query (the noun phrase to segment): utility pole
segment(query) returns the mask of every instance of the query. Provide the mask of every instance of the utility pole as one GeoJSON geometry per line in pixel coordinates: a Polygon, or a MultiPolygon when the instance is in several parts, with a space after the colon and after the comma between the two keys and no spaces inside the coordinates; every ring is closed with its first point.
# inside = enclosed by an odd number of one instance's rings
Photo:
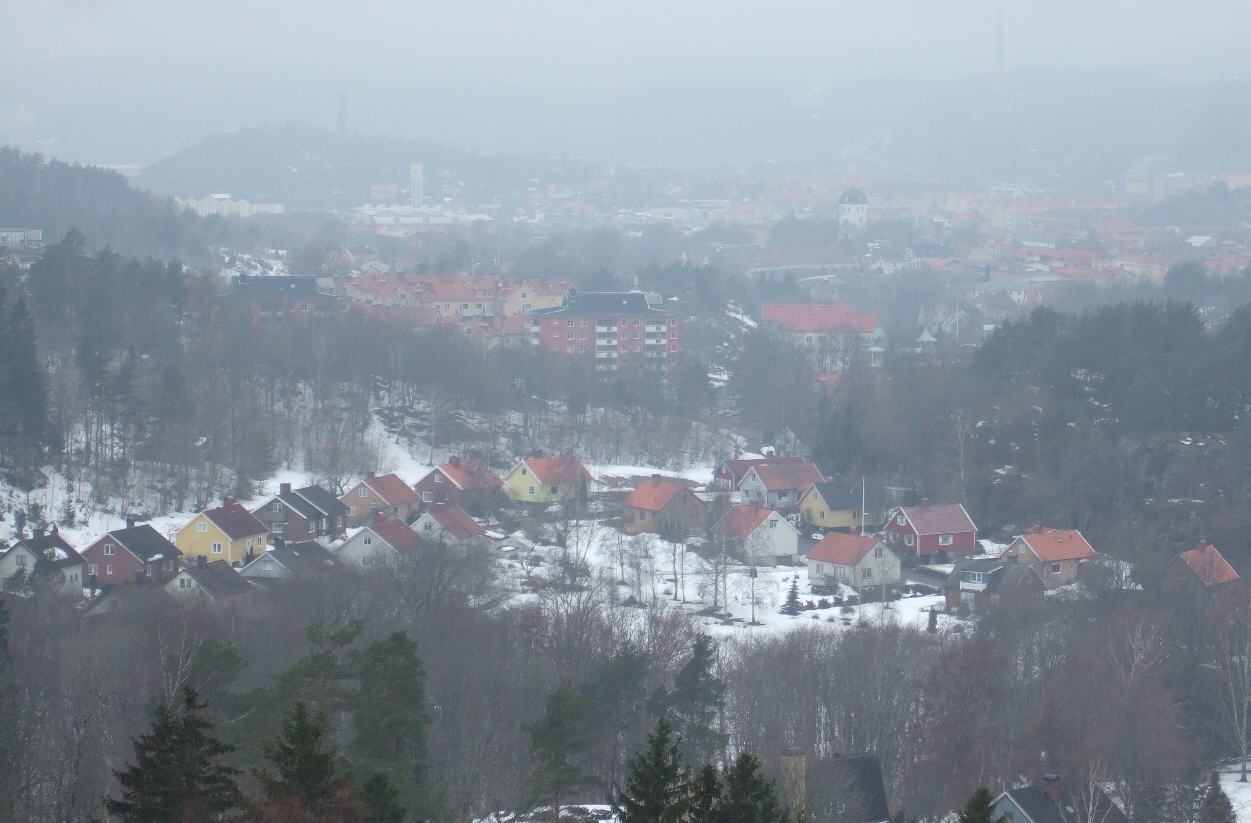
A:
{"type": "Polygon", "coordinates": [[[756,597],[756,588],[757,570],[754,565],[750,567],[749,574],[751,581],[751,592],[750,596],[751,602],[751,616],[750,625],[756,625],[755,615],[756,597]]]}
{"type": "Polygon", "coordinates": [[[860,513],[861,526],[860,531],[860,536],[866,536],[866,514],[865,507],[867,498],[866,487],[866,478],[862,475],[861,487],[862,489],[862,503],[860,513]]]}

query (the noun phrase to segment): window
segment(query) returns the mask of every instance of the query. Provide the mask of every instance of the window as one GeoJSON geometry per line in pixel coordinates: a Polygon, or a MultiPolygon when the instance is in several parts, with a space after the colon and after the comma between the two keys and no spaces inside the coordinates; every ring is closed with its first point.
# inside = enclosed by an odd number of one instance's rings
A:
{"type": "Polygon", "coordinates": [[[374,558],[370,557],[363,557],[360,564],[364,567],[372,566],[374,563],[374,558]]]}
{"type": "Polygon", "coordinates": [[[640,332],[635,331],[637,332],[634,332],[633,339],[638,340],[640,339],[640,332]]]}
{"type": "Polygon", "coordinates": [[[433,530],[431,522],[426,522],[423,526],[423,531],[429,532],[433,530]]]}
{"type": "Polygon", "coordinates": [[[906,545],[910,546],[914,546],[914,535],[905,535],[904,541],[906,545]]]}
{"type": "Polygon", "coordinates": [[[172,560],[165,560],[162,565],[163,570],[168,571],[172,570],[172,560]]]}
{"type": "Polygon", "coordinates": [[[841,579],[846,579],[846,568],[842,566],[837,566],[837,577],[841,579]]]}
{"type": "Polygon", "coordinates": [[[938,535],[940,536],[938,542],[940,546],[947,546],[952,545],[953,541],[953,535],[949,534],[938,535]]]}
{"type": "Polygon", "coordinates": [[[567,340],[572,341],[576,339],[576,334],[573,332],[568,332],[566,338],[567,340]]]}
{"type": "Polygon", "coordinates": [[[97,576],[99,572],[97,564],[88,564],[88,574],[92,576],[97,576]]]}
{"type": "Polygon", "coordinates": [[[529,486],[528,489],[528,494],[533,495],[535,494],[535,487],[533,486],[529,486]]]}
{"type": "Polygon", "coordinates": [[[422,502],[427,503],[433,502],[433,492],[422,492],[422,502]]]}
{"type": "Polygon", "coordinates": [[[520,471],[521,476],[525,476],[529,473],[527,468],[523,466],[520,471]]]}
{"type": "Polygon", "coordinates": [[[356,507],[354,506],[349,506],[349,516],[351,517],[355,517],[356,515],[356,507]]]}
{"type": "Polygon", "coordinates": [[[363,545],[372,545],[372,535],[366,534],[363,538],[363,545]]]}
{"type": "Polygon", "coordinates": [[[179,578],[179,588],[185,590],[191,588],[191,581],[187,576],[183,576],[179,578]]]}
{"type": "Polygon", "coordinates": [[[635,320],[634,318],[632,325],[637,327],[641,325],[641,320],[636,318],[635,320]]]}
{"type": "Polygon", "coordinates": [[[105,569],[105,576],[109,576],[113,575],[113,565],[109,564],[106,564],[105,569]]]}
{"type": "Polygon", "coordinates": [[[463,310],[467,310],[469,306],[468,307],[468,303],[462,303],[461,305],[461,309],[463,310]]]}
{"type": "Polygon", "coordinates": [[[104,554],[107,556],[111,556],[115,555],[116,551],[116,547],[110,543],[106,543],[104,546],[104,554]]]}
{"type": "Polygon", "coordinates": [[[906,519],[905,515],[899,514],[896,518],[897,525],[905,525],[906,519]]]}
{"type": "Polygon", "coordinates": [[[567,327],[571,328],[575,326],[575,320],[571,319],[567,321],[567,327]]]}
{"type": "Polygon", "coordinates": [[[777,524],[777,520],[770,520],[769,523],[769,528],[776,528],[777,524]]]}
{"type": "Polygon", "coordinates": [[[221,554],[223,550],[221,542],[214,542],[211,547],[212,553],[217,554],[221,554]]]}
{"type": "Polygon", "coordinates": [[[1052,563],[1050,569],[1051,573],[1060,573],[1061,569],[1061,563],[1052,563]]]}
{"type": "Polygon", "coordinates": [[[436,472],[434,476],[434,482],[439,483],[444,482],[444,478],[441,472],[436,472]]]}
{"type": "Polygon", "coordinates": [[[677,338],[677,333],[675,332],[670,332],[669,335],[669,339],[672,340],[676,340],[677,338]]]}
{"type": "Polygon", "coordinates": [[[897,543],[899,536],[897,533],[890,533],[889,537],[891,543],[897,543]]]}
{"type": "Polygon", "coordinates": [[[588,325],[588,320],[586,319],[581,319],[579,322],[579,326],[583,327],[587,327],[588,325]]]}
{"type": "Polygon", "coordinates": [[[16,564],[18,568],[23,568],[27,565],[26,562],[27,559],[25,555],[18,554],[20,555],[16,555],[16,564]]]}
{"type": "Polygon", "coordinates": [[[866,580],[872,578],[872,568],[864,568],[861,573],[861,577],[866,580]]]}
{"type": "Polygon", "coordinates": [[[528,312],[532,310],[532,304],[528,303],[524,303],[526,304],[523,304],[523,310],[524,312],[528,312]]]}
{"type": "Polygon", "coordinates": [[[271,510],[276,513],[281,511],[282,505],[280,501],[276,500],[272,503],[271,510]]]}
{"type": "Polygon", "coordinates": [[[820,520],[824,520],[826,512],[823,509],[818,511],[818,519],[820,520]]]}
{"type": "Polygon", "coordinates": [[[585,332],[581,332],[578,339],[581,340],[587,340],[587,333],[585,332]]]}
{"type": "Polygon", "coordinates": [[[368,496],[368,489],[363,485],[358,488],[358,498],[364,498],[368,496]]]}
{"type": "Polygon", "coordinates": [[[559,489],[558,485],[554,484],[550,486],[550,493],[554,494],[558,494],[559,489]]]}
{"type": "Polygon", "coordinates": [[[207,523],[201,520],[202,521],[197,522],[197,532],[202,533],[207,532],[207,523]]]}
{"type": "Polygon", "coordinates": [[[874,546],[874,557],[879,558],[883,557],[884,549],[880,544],[874,546]]]}
{"type": "MultiPolygon", "coordinates": [[[[570,354],[574,353],[576,347],[572,345],[570,345],[566,347],[566,354],[570,354]]],[[[569,336],[572,337],[572,335],[569,336]]]]}

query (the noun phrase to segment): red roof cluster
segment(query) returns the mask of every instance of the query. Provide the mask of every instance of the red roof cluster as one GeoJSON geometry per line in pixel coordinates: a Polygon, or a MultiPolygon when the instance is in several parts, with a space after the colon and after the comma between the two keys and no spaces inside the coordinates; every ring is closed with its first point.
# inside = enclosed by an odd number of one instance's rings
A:
{"type": "Polygon", "coordinates": [[[394,473],[380,476],[366,477],[362,482],[384,500],[388,505],[393,506],[418,501],[418,494],[394,473]]]}
{"type": "Polygon", "coordinates": [[[844,533],[830,532],[814,546],[809,555],[810,560],[824,561],[841,565],[854,566],[878,543],[877,538],[844,533]]]}
{"type": "Polygon", "coordinates": [[[1216,548],[1204,540],[1200,540],[1196,548],[1181,553],[1180,556],[1204,585],[1210,587],[1238,580],[1240,576],[1216,548]]]}
{"type": "Polygon", "coordinates": [[[672,482],[653,478],[648,478],[639,484],[624,501],[624,506],[658,512],[663,510],[682,490],[682,486],[672,482]]]}
{"type": "Polygon", "coordinates": [[[434,504],[429,507],[427,513],[456,539],[463,540],[483,535],[485,531],[482,527],[460,508],[452,504],[434,504]]]}
{"type": "Polygon", "coordinates": [[[764,304],[761,308],[761,320],[773,322],[785,330],[795,332],[838,332],[871,333],[875,330],[877,323],[876,315],[860,315],[854,306],[830,304],[764,304]]]}
{"type": "Polygon", "coordinates": [[[550,484],[571,484],[581,480],[588,481],[593,478],[576,456],[566,455],[555,457],[543,458],[539,457],[526,459],[523,462],[530,471],[540,482],[550,484]]]}
{"type": "Polygon", "coordinates": [[[773,510],[750,504],[733,506],[712,528],[712,534],[726,535],[746,538],[756,530],[769,516],[773,514],[773,510]]]}
{"type": "Polygon", "coordinates": [[[1081,533],[1075,530],[1059,530],[1036,526],[1019,537],[1040,560],[1047,562],[1058,562],[1064,560],[1086,559],[1094,557],[1096,553],[1081,533]]]}

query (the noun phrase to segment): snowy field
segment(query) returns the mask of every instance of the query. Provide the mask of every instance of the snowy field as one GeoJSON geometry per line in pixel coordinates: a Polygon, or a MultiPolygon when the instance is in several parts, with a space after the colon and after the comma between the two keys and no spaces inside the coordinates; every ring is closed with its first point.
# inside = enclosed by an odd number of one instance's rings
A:
{"type": "Polygon", "coordinates": [[[1240,774],[1239,768],[1235,765],[1222,767],[1221,778],[1221,786],[1228,797],[1237,816],[1238,823],[1251,823],[1251,767],[1248,768],[1248,782],[1239,782],[1240,774]]]}

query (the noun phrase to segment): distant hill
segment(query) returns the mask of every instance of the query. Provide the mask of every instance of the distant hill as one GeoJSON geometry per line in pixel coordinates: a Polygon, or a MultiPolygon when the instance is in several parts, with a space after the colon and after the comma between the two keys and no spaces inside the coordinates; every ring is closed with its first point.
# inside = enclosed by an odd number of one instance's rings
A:
{"type": "Polygon", "coordinates": [[[135,184],[165,195],[196,196],[222,192],[257,202],[281,202],[293,211],[325,211],[367,203],[372,184],[395,184],[407,190],[410,162],[424,162],[427,196],[437,196],[439,172],[453,171],[459,181],[488,182],[495,192],[511,184],[518,184],[541,172],[542,163],[509,156],[483,156],[434,144],[379,137],[349,137],[343,140],[328,130],[303,124],[290,124],[268,128],[249,128],[209,137],[194,146],[157,161],[139,172],[135,184]]]}
{"type": "Polygon", "coordinates": [[[41,155],[24,153],[10,147],[0,147],[0,225],[42,229],[47,242],[57,241],[73,228],[83,234],[91,248],[109,247],[125,256],[176,257],[192,261],[208,260],[210,248],[231,232],[225,221],[207,221],[178,211],[171,202],[134,189],[121,174],[100,168],[44,159],[41,155]]]}

